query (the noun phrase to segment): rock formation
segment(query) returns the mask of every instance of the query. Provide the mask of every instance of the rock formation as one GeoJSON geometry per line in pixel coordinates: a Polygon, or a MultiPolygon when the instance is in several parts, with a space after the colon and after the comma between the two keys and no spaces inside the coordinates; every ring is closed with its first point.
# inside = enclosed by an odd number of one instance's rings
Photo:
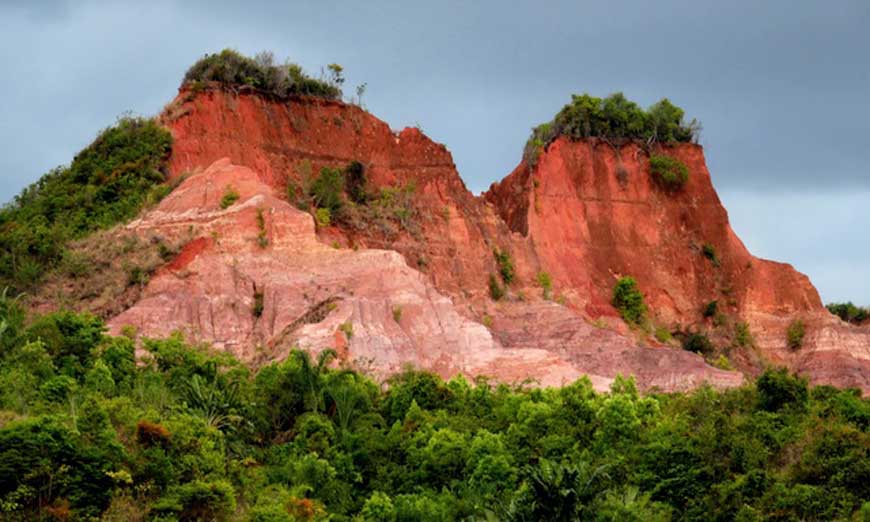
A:
{"type": "Polygon", "coordinates": [[[183,89],[160,118],[175,137],[169,173],[183,182],[159,206],[128,226],[130,230],[190,240],[177,258],[152,279],[136,304],[109,322],[116,331],[129,324],[150,337],[178,330],[255,362],[283,358],[292,345],[314,350],[334,346],[346,361],[387,376],[409,363],[447,376],[458,373],[515,382],[530,378],[546,385],[567,382],[587,373],[601,389],[618,373],[635,375],[642,389],[684,390],[706,381],[721,387],[742,383],[742,373],[713,368],[697,355],[657,341],[647,332],[627,328],[609,302],[618,276],[635,276],[649,306],[652,324],[673,330],[706,330],[721,343],[733,341],[736,324],[746,321],[755,344],[733,349],[732,357],[740,370],[751,375],[767,363],[785,364],[808,375],[814,382],[870,388],[870,330],[849,326],[827,313],[808,279],[787,265],[754,258],[735,235],[711,182],[700,146],[685,144],[662,149],[689,166],[690,180],[680,192],[663,191],[650,180],[647,153],[632,143],[617,148],[601,141],[557,139],[542,154],[533,168],[523,162],[510,175],[479,198],[467,191],[445,147],[429,140],[416,128],[397,132],[357,106],[308,98],[279,103],[257,95],[212,89],[195,92],[183,89]],[[287,189],[303,183],[325,166],[340,167],[354,161],[363,163],[372,188],[413,188],[414,223],[389,228],[366,221],[316,228],[311,215],[288,203],[287,189]],[[517,277],[501,302],[490,299],[487,279],[498,271],[492,249],[511,253],[517,277]],[[807,334],[798,351],[787,347],[785,330],[796,319],[804,320],[807,334]],[[535,277],[543,271],[552,276],[553,300],[545,299],[535,277]],[[222,210],[220,200],[229,186],[241,196],[234,204],[222,210]],[[717,318],[705,318],[700,311],[711,301],[719,303],[717,318]]]}

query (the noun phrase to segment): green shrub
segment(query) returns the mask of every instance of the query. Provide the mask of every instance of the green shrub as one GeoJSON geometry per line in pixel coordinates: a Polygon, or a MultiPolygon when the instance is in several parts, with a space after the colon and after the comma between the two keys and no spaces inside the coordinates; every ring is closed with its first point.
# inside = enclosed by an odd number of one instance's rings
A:
{"type": "Polygon", "coordinates": [[[220,202],[220,208],[225,210],[234,204],[240,198],[240,194],[231,186],[227,186],[220,202]]]}
{"type": "Polygon", "coordinates": [[[498,279],[495,274],[490,274],[488,282],[489,289],[490,295],[493,300],[497,301],[504,297],[505,293],[505,289],[501,285],[498,279]]]}
{"type": "Polygon", "coordinates": [[[344,177],[341,170],[327,167],[323,167],[318,177],[311,185],[309,189],[309,193],[316,207],[328,209],[333,216],[336,216],[343,206],[344,177]]]}
{"type": "Polygon", "coordinates": [[[57,368],[72,376],[82,376],[86,368],[90,366],[93,352],[103,340],[106,328],[102,320],[90,314],[78,314],[66,311],[47,314],[34,320],[24,335],[26,339],[32,341],[41,341],[54,360],[57,368]]]}
{"type": "Polygon", "coordinates": [[[793,350],[797,350],[802,347],[805,335],[805,325],[802,319],[796,319],[791,322],[786,331],[787,346],[793,350]]]}
{"type": "Polygon", "coordinates": [[[698,332],[694,332],[692,333],[688,333],[684,338],[682,344],[684,350],[690,351],[705,356],[711,355],[715,352],[715,348],[713,344],[705,334],[698,332]]]}
{"type": "Polygon", "coordinates": [[[717,252],[715,248],[712,244],[708,243],[704,243],[702,246],[702,255],[710,261],[716,267],[720,267],[720,260],[718,256],[717,252]]]}
{"type": "Polygon", "coordinates": [[[316,80],[306,75],[298,65],[290,63],[276,65],[272,54],[268,52],[260,53],[252,59],[230,49],[225,49],[219,53],[208,55],[199,60],[187,70],[182,84],[197,90],[212,81],[228,88],[250,87],[277,98],[284,99],[295,96],[310,96],[328,99],[340,99],[342,93],[339,85],[344,81],[339,70],[329,81],[316,80]]]}
{"type": "Polygon", "coordinates": [[[62,261],[67,243],[101,229],[106,229],[135,217],[145,205],[153,202],[166,193],[162,184],[165,180],[165,163],[170,151],[172,140],[170,133],[152,120],[140,118],[120,118],[115,126],[103,130],[93,143],[79,153],[68,167],[55,169],[24,190],[9,204],[0,210],[0,285],[19,291],[31,289],[41,281],[43,276],[62,261]]]}
{"type": "Polygon", "coordinates": [[[706,304],[703,311],[703,315],[706,319],[714,316],[717,314],[718,306],[718,301],[714,300],[706,304]]]}
{"type": "Polygon", "coordinates": [[[755,344],[747,322],[739,322],[735,325],[734,340],[735,345],[739,347],[751,347],[755,344]]]}
{"type": "Polygon", "coordinates": [[[315,212],[315,220],[318,227],[326,227],[330,226],[331,222],[331,214],[328,208],[318,208],[315,212]]]}
{"type": "Polygon", "coordinates": [[[394,522],[396,519],[396,512],[390,496],[376,490],[366,501],[360,513],[362,520],[373,522],[394,522]]]}
{"type": "Polygon", "coordinates": [[[507,285],[509,285],[514,281],[515,275],[515,271],[512,259],[509,252],[496,248],[493,249],[493,255],[496,261],[502,281],[507,285]]]}
{"type": "Polygon", "coordinates": [[[638,289],[636,280],[629,276],[624,276],[619,279],[614,288],[612,302],[613,306],[618,310],[625,321],[631,324],[638,325],[642,324],[645,319],[647,310],[642,293],[638,289]]]}
{"type": "Polygon", "coordinates": [[[263,290],[256,287],[255,286],[254,290],[252,310],[252,314],[255,318],[259,319],[263,315],[264,311],[265,301],[265,295],[263,290]]]}
{"type": "Polygon", "coordinates": [[[654,336],[656,340],[662,343],[669,343],[672,339],[672,335],[669,329],[661,326],[656,328],[654,332],[654,336]]]}
{"type": "Polygon", "coordinates": [[[258,229],[257,243],[259,247],[263,249],[268,246],[269,242],[265,225],[265,217],[263,209],[258,208],[257,211],[256,218],[258,229]]]}
{"type": "Polygon", "coordinates": [[[550,274],[546,272],[542,271],[537,274],[536,278],[538,285],[542,288],[543,292],[543,297],[545,300],[549,300],[551,296],[552,286],[552,280],[550,274]]]}
{"type": "Polygon", "coordinates": [[[756,383],[759,399],[759,406],[764,410],[772,412],[778,411],[786,407],[800,410],[804,409],[808,400],[808,383],[805,378],[789,375],[788,369],[782,368],[766,370],[758,379],[756,383]]]}
{"type": "Polygon", "coordinates": [[[224,520],[236,510],[235,491],[229,482],[224,480],[209,482],[197,480],[184,484],[171,487],[164,496],[154,504],[153,510],[156,514],[174,516],[183,521],[224,520]]]}
{"type": "Polygon", "coordinates": [[[402,318],[403,313],[403,309],[401,305],[395,305],[392,309],[392,314],[393,318],[396,323],[400,323],[402,318]]]}
{"type": "Polygon", "coordinates": [[[347,321],[339,324],[339,330],[344,333],[347,340],[349,341],[353,336],[353,325],[351,321],[347,321]]]}
{"type": "Polygon", "coordinates": [[[712,361],[711,365],[719,369],[730,371],[734,371],[735,369],[729,358],[724,354],[720,354],[719,357],[712,361]]]}
{"type": "Polygon", "coordinates": [[[609,140],[642,140],[646,143],[692,142],[697,139],[701,126],[695,119],[688,123],[684,122],[684,111],[667,100],[663,99],[645,110],[629,100],[621,93],[615,93],[603,99],[587,95],[572,95],[572,101],[563,107],[552,121],[540,125],[534,128],[525,148],[525,158],[531,165],[535,164],[540,151],[561,135],[576,139],[597,137],[609,140]]]}
{"type": "Polygon", "coordinates": [[[825,306],[829,312],[839,317],[844,321],[856,324],[859,324],[869,319],[870,319],[870,312],[867,308],[855,306],[851,301],[844,303],[830,303],[825,306]]]}
{"type": "Polygon", "coordinates": [[[689,176],[688,168],[685,164],[678,160],[668,156],[653,154],[649,158],[651,172],[654,179],[659,185],[668,190],[677,190],[683,187],[688,180],[689,176]]]}
{"type": "Polygon", "coordinates": [[[353,161],[345,167],[344,171],[345,185],[345,190],[350,200],[357,204],[365,204],[368,196],[367,189],[367,182],[364,165],[358,161],[353,161]]]}

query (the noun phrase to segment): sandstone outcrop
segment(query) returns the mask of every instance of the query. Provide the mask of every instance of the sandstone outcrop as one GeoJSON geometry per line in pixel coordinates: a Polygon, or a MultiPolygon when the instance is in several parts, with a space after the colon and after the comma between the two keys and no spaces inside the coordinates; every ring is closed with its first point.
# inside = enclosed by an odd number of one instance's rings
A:
{"type": "MultiPolygon", "coordinates": [[[[166,238],[193,237],[175,259],[152,278],[138,303],[109,321],[115,334],[130,325],[147,336],[164,336],[178,331],[191,339],[205,341],[254,363],[283,358],[294,345],[316,352],[327,347],[337,349],[340,359],[384,378],[409,364],[436,372],[446,378],[458,374],[489,377],[513,383],[533,379],[543,385],[561,385],[588,374],[598,389],[607,389],[612,371],[606,364],[587,368],[582,358],[566,349],[576,337],[586,347],[593,341],[611,351],[610,358],[621,361],[625,352],[645,355],[645,359],[670,371],[666,377],[638,375],[644,385],[687,388],[708,378],[715,383],[734,384],[740,376],[709,369],[694,355],[633,347],[615,333],[603,331],[590,335],[592,328],[555,305],[533,316],[556,314],[550,324],[566,323],[564,344],[516,333],[522,339],[509,348],[498,342],[486,327],[459,314],[450,299],[437,291],[423,274],[410,268],[398,253],[386,250],[334,248],[317,240],[313,218],[275,195],[275,191],[256,172],[223,159],[187,177],[159,206],[126,228],[140,234],[166,238]],[[226,209],[220,204],[226,187],[232,186],[240,198],[226,209]]],[[[622,362],[621,368],[631,371],[633,364],[622,362]]]]}
{"type": "Polygon", "coordinates": [[[558,384],[588,373],[599,388],[619,373],[636,375],[642,388],[687,389],[706,381],[721,387],[740,384],[743,375],[709,367],[700,356],[654,341],[648,333],[628,329],[609,302],[614,282],[621,274],[636,277],[649,305],[653,324],[671,329],[708,330],[718,343],[732,342],[734,325],[746,321],[756,345],[733,349],[732,358],[742,371],[752,375],[768,363],[785,364],[810,376],[813,382],[870,388],[870,331],[846,325],[826,312],[809,280],[789,266],[753,257],[730,228],[727,214],[714,191],[700,146],[686,144],[661,149],[689,166],[689,183],[676,194],[659,189],[650,179],[647,154],[633,143],[618,148],[595,140],[555,140],[531,168],[525,163],[479,198],[465,188],[445,147],[429,140],[417,128],[397,132],[357,106],[308,98],[278,103],[253,94],[210,89],[197,93],[183,90],[161,118],[175,138],[170,166],[171,177],[188,177],[160,206],[129,227],[137,231],[170,235],[193,231],[194,238],[175,261],[152,279],[139,303],[112,320],[113,329],[134,323],[145,335],[162,335],[177,329],[254,361],[278,359],[294,344],[314,350],[335,346],[346,360],[386,375],[409,363],[443,374],[487,375],[506,382],[533,378],[544,384],[558,384]],[[287,203],[286,188],[303,183],[325,166],[342,166],[354,160],[364,164],[371,187],[414,187],[415,226],[386,231],[376,226],[315,227],[310,215],[287,203]],[[518,275],[501,302],[490,300],[487,281],[497,270],[492,249],[510,252],[518,275]],[[796,318],[804,320],[808,331],[800,351],[786,347],[785,331],[796,318]],[[553,300],[545,300],[535,277],[545,271],[553,279],[553,300]],[[242,195],[237,203],[224,211],[218,203],[227,185],[242,195]],[[715,299],[723,319],[715,324],[700,311],[715,299]],[[260,214],[268,246],[258,245],[260,214]],[[704,254],[706,244],[716,252],[715,261],[704,254]]]}

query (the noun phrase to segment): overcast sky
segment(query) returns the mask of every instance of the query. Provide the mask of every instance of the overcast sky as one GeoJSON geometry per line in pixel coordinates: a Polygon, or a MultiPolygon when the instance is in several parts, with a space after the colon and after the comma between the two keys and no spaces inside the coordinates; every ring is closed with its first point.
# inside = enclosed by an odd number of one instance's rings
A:
{"type": "Polygon", "coordinates": [[[870,4],[867,0],[814,2],[776,1],[491,1],[361,1],[261,2],[179,1],[0,0],[0,139],[2,143],[0,197],[4,202],[52,167],[65,163],[124,111],[155,115],[174,95],[185,69],[203,54],[231,47],[249,55],[266,48],[315,72],[331,61],[345,66],[349,93],[358,83],[367,82],[366,107],[395,128],[416,125],[449,148],[468,187],[477,193],[508,173],[518,161],[530,127],[548,119],[575,93],[605,95],[618,90],[645,106],[666,96],[704,123],[702,139],[712,177],[737,232],[755,255],[791,263],[811,277],[826,302],[848,300],[870,305],[870,195],[870,4]]]}

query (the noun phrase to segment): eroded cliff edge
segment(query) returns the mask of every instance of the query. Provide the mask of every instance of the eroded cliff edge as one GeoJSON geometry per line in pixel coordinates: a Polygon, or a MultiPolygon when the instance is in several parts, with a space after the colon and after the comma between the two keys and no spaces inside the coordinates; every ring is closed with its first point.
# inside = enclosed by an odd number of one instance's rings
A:
{"type": "Polygon", "coordinates": [[[133,323],[146,335],[162,335],[178,329],[254,360],[280,358],[293,343],[314,350],[335,345],[350,362],[368,360],[384,375],[407,362],[446,374],[487,375],[512,382],[530,378],[552,385],[589,373],[600,387],[618,373],[636,375],[643,388],[682,389],[708,381],[721,387],[741,383],[741,374],[712,368],[700,356],[658,342],[643,332],[629,330],[609,303],[613,286],[619,275],[635,276],[649,304],[654,322],[670,329],[706,329],[721,342],[728,342],[736,323],[748,323],[755,345],[733,350],[734,363],[750,375],[767,363],[784,364],[808,374],[815,382],[868,388],[870,340],[866,331],[845,325],[826,312],[808,279],[788,266],[752,257],[732,231],[711,182],[700,147],[686,144],[666,149],[690,168],[689,182],[679,194],[663,193],[651,182],[645,152],[631,144],[616,148],[595,140],[574,141],[562,138],[549,145],[533,169],[524,163],[479,199],[466,190],[447,150],[412,128],[395,134],[386,124],[354,105],[310,99],[275,102],[255,94],[209,89],[196,93],[183,89],[161,118],[176,138],[170,163],[171,176],[188,178],[162,205],[129,227],[169,234],[182,226],[196,237],[182,253],[184,266],[166,269],[149,284],[141,301],[111,321],[114,328],[133,323]],[[287,188],[324,168],[362,162],[373,187],[414,187],[415,226],[390,230],[365,223],[314,228],[312,217],[286,202],[287,188]],[[511,253],[517,276],[503,301],[490,300],[487,280],[498,270],[492,254],[494,248],[511,253]],[[796,317],[807,322],[807,338],[799,352],[787,348],[784,331],[796,317]],[[248,186],[239,204],[248,211],[215,207],[227,185],[248,186]],[[700,311],[712,300],[719,302],[726,320],[715,326],[700,311]],[[553,279],[553,299],[545,300],[535,279],[543,271],[553,279]],[[264,216],[268,246],[258,246],[258,212],[264,216]],[[716,265],[701,253],[702,245],[713,244],[718,254],[716,265]],[[306,315],[319,305],[331,308],[318,321],[306,315]],[[257,298],[263,301],[260,317],[250,314],[257,298]]]}

